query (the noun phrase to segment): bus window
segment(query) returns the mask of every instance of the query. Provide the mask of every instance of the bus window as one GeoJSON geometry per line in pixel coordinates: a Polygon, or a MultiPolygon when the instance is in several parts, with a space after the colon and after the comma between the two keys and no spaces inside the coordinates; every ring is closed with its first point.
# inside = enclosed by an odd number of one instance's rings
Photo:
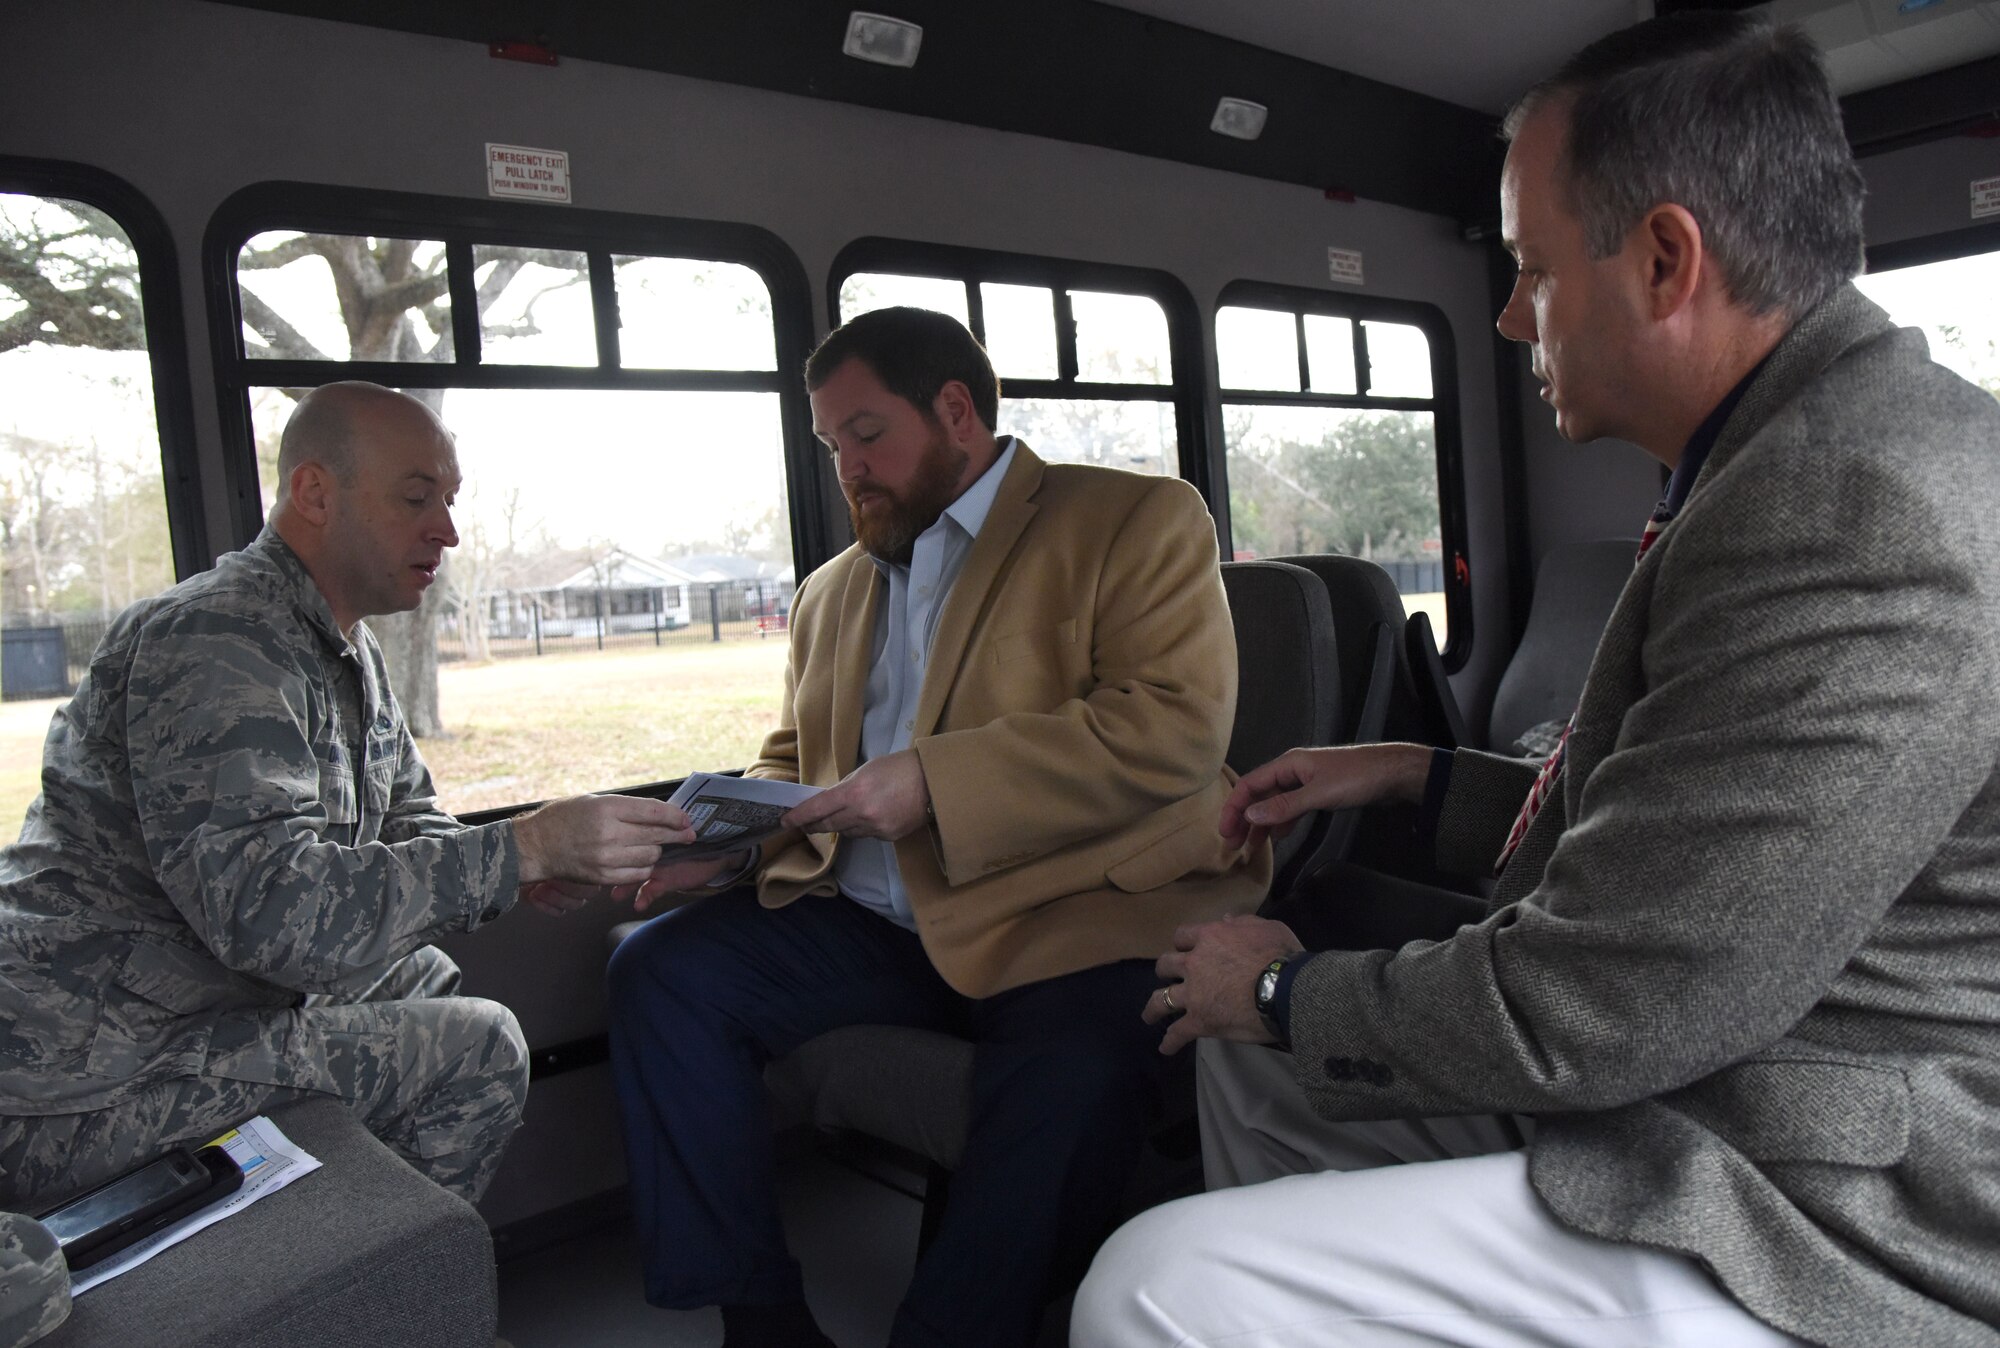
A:
{"type": "Polygon", "coordinates": [[[256,233],[233,256],[246,333],[240,367],[266,513],[275,499],[278,437],[300,391],[333,380],[364,377],[395,385],[432,407],[455,436],[464,483],[453,510],[459,541],[420,610],[371,620],[446,808],[458,813],[649,782],[750,760],[777,719],[795,570],[780,341],[771,287],[749,262],[682,256],[592,238],[559,248],[518,244],[490,225],[461,241],[443,221],[429,242],[302,231],[256,233]],[[302,355],[286,332],[345,334],[302,355]],[[262,265],[275,248],[294,255],[282,267],[262,265]],[[476,325],[453,308],[475,298],[476,325]]]}
{"type": "Polygon", "coordinates": [[[176,580],[138,253],[121,223],[96,206],[61,197],[0,191],[0,256],[6,260],[0,295],[0,508],[0,691],[0,831],[12,838],[39,788],[41,746],[55,703],[73,690],[108,623],[124,606],[170,586],[176,580]]]}
{"type": "Polygon", "coordinates": [[[237,259],[245,355],[251,359],[314,360],[440,361],[453,359],[449,298],[444,289],[445,248],[439,241],[274,231],[261,234],[247,242],[237,259]]]}
{"type": "Polygon", "coordinates": [[[1344,301],[1308,292],[1255,294],[1256,304],[1230,304],[1227,290],[1215,321],[1228,470],[1232,537],[1237,558],[1335,552],[1374,560],[1392,576],[1410,612],[1426,611],[1442,640],[1448,632],[1446,558],[1431,340],[1421,326],[1333,311],[1344,301]]]}
{"type": "Polygon", "coordinates": [[[594,366],[599,362],[591,299],[588,255],[580,251],[509,248],[480,244],[472,249],[476,295],[479,310],[481,359],[483,363],[594,366]]]}
{"type": "Polygon", "coordinates": [[[2000,398],[2000,313],[1993,301],[2000,293],[2000,250],[1874,272],[1856,279],[1856,286],[1887,311],[1898,324],[1924,330],[1932,358],[2000,398]]]}
{"type": "Polygon", "coordinates": [[[1048,461],[1093,463],[1153,474],[1180,474],[1198,437],[1194,392],[1177,383],[1168,286],[1158,274],[973,250],[864,240],[836,261],[838,317],[842,322],[868,309],[896,303],[929,308],[958,317],[986,347],[1002,382],[999,432],[1017,435],[1048,461]],[[856,250],[881,264],[846,272],[839,264],[856,250]]]}
{"type": "Polygon", "coordinates": [[[874,309],[898,306],[917,307],[945,313],[971,326],[964,282],[952,279],[881,273],[852,274],[842,281],[840,292],[840,316],[841,322],[874,309]]]}

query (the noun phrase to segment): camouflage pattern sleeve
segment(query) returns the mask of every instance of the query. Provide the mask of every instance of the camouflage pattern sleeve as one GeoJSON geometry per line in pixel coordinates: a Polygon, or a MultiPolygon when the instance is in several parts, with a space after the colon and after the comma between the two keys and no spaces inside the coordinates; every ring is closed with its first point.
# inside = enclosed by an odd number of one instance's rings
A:
{"type": "Polygon", "coordinates": [[[382,842],[396,844],[419,838],[446,837],[459,833],[465,826],[437,805],[433,780],[414,739],[406,727],[398,723],[396,761],[387,816],[383,820],[380,837],[382,842]]]}
{"type": "Polygon", "coordinates": [[[449,930],[469,930],[499,913],[517,887],[518,859],[506,824],[438,832],[404,822],[398,842],[379,840],[396,774],[424,770],[412,751],[409,764],[363,737],[360,766],[331,701],[329,671],[275,636],[260,614],[188,605],[146,624],[133,655],[126,707],[126,738],[137,813],[148,856],[163,891],[211,952],[229,968],[302,992],[338,993],[449,930]]]}
{"type": "Polygon", "coordinates": [[[67,1319],[71,1306],[68,1269],[55,1237],[41,1223],[19,1214],[0,1212],[0,1345],[28,1345],[50,1333],[67,1319]]]}

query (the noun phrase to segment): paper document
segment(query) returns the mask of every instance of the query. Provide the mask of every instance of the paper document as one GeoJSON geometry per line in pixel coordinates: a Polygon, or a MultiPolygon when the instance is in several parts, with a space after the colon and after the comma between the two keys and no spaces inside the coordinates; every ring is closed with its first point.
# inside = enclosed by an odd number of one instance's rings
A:
{"type": "Polygon", "coordinates": [[[144,1263],[160,1252],[277,1191],[321,1166],[321,1162],[294,1145],[268,1118],[260,1115],[215,1139],[244,1172],[242,1186],[228,1198],[194,1214],[73,1277],[71,1291],[75,1296],[144,1263]]]}
{"type": "Polygon", "coordinates": [[[786,811],[820,793],[821,788],[765,779],[733,777],[698,772],[690,775],[669,801],[689,813],[696,833],[696,842],[662,847],[662,863],[720,855],[744,849],[781,831],[779,820],[786,811]]]}

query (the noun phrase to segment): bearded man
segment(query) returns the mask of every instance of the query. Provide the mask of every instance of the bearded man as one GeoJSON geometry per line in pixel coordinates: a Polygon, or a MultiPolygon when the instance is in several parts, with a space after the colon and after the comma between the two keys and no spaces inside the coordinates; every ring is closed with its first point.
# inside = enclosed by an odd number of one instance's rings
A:
{"type": "Polygon", "coordinates": [[[994,435],[999,386],[985,352],[962,326],[943,314],[901,307],[867,313],[829,335],[805,367],[816,433],[835,457],[858,543],[812,574],[797,596],[783,713],[749,774],[825,787],[760,856],[662,869],[648,891],[715,884],[725,867],[745,882],[653,922],[625,942],[611,965],[612,1045],[650,1301],[666,1309],[721,1305],[727,1345],[827,1344],[804,1305],[800,1269],[785,1247],[773,1183],[763,1065],[825,1031],[858,1021],[951,1029],[975,1042],[972,1124],[939,1231],[919,1262],[889,1342],[898,1345],[1018,1345],[1032,1342],[1044,1299],[1084,1264],[1114,1215],[1157,1093],[1160,1033],[1129,1014],[1155,984],[1149,957],[1180,923],[1252,909],[1269,881],[1267,846],[1225,843],[1213,823],[1232,782],[1223,765],[1236,700],[1234,643],[1208,511],[1188,483],[1095,467],[1044,463],[1021,441],[994,435]]]}

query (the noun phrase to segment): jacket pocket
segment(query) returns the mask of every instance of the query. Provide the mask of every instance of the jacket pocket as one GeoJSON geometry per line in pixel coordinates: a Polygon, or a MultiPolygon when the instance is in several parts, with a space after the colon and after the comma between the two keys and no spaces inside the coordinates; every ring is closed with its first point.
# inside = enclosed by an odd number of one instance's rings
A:
{"type": "Polygon", "coordinates": [[[1120,891],[1138,893],[1158,888],[1194,872],[1214,865],[1222,847],[1221,841],[1212,828],[1205,830],[1195,823],[1184,823],[1157,837],[1132,854],[1107,868],[1106,880],[1120,891]]]}
{"type": "Polygon", "coordinates": [[[134,945],[113,980],[116,986],[176,1015],[189,1016],[213,1009],[229,999],[239,980],[208,956],[171,943],[142,942],[134,945]]]}
{"type": "Polygon", "coordinates": [[[1765,1056],[1738,1063],[1665,1098],[1665,1102],[1704,1125],[1750,1159],[1765,1162],[1813,1162],[1881,1168],[1899,1163],[1908,1150],[1913,1108],[1907,1075],[1897,1068],[1816,1049],[1793,1056],[1765,1056]]]}

